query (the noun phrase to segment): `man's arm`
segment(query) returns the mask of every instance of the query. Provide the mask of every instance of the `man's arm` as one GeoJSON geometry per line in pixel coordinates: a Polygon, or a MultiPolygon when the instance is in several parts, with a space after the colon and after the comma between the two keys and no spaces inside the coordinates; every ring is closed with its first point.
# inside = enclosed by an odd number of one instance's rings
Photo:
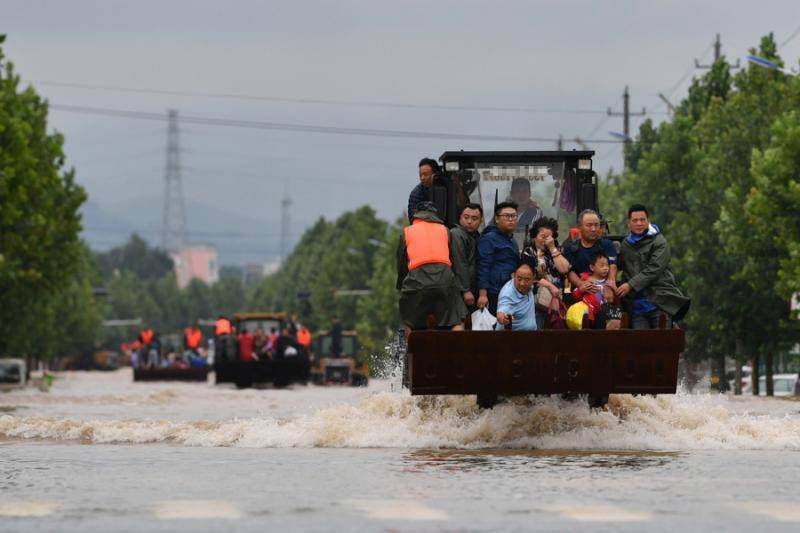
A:
{"type": "Polygon", "coordinates": [[[618,269],[619,254],[614,243],[608,239],[604,239],[605,243],[605,250],[606,254],[609,259],[610,267],[608,276],[606,278],[606,285],[610,287],[615,291],[617,286],[616,284],[618,269]]]}
{"type": "Polygon", "coordinates": [[[482,289],[487,289],[489,286],[491,265],[491,261],[493,253],[493,246],[488,238],[481,237],[478,241],[477,246],[477,279],[478,287],[482,289]]]}
{"type": "Polygon", "coordinates": [[[584,293],[594,293],[599,290],[598,286],[589,280],[582,280],[575,272],[571,270],[568,275],[569,280],[573,288],[581,291],[584,293]]]}
{"type": "Polygon", "coordinates": [[[501,290],[499,294],[498,299],[497,312],[496,317],[499,323],[503,325],[507,325],[510,321],[509,316],[512,309],[510,297],[509,293],[505,291],[501,290]]]}
{"type": "Polygon", "coordinates": [[[609,273],[606,279],[606,285],[612,289],[616,289],[616,282],[618,269],[616,264],[610,266],[609,273]]]}
{"type": "Polygon", "coordinates": [[[657,281],[669,264],[670,260],[670,253],[668,244],[665,238],[659,235],[655,239],[652,252],[647,263],[641,271],[631,278],[628,282],[632,289],[638,292],[657,281]]]}
{"type": "Polygon", "coordinates": [[[558,249],[555,241],[552,236],[546,239],[545,244],[552,258],[556,268],[561,275],[567,275],[570,269],[570,263],[564,255],[563,251],[558,249]]]}
{"type": "Polygon", "coordinates": [[[424,198],[421,198],[421,187],[422,186],[418,185],[414,187],[409,195],[408,203],[408,207],[407,211],[409,223],[413,223],[413,216],[416,211],[416,207],[419,202],[424,201],[424,198]]]}

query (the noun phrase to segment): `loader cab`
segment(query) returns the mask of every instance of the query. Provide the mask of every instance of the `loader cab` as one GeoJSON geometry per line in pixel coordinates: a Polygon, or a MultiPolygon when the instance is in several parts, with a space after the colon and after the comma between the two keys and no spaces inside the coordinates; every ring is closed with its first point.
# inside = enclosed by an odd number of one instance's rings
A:
{"type": "Polygon", "coordinates": [[[440,158],[443,176],[431,189],[432,198],[449,227],[457,224],[460,212],[468,202],[480,203],[484,211],[485,225],[494,224],[494,207],[497,203],[513,201],[519,205],[517,226],[515,238],[521,248],[525,242],[528,228],[540,217],[555,218],[563,228],[575,226],[578,213],[585,209],[598,210],[597,179],[592,167],[593,151],[539,151],[535,152],[515,151],[449,151],[443,153],[440,158]]]}
{"type": "Polygon", "coordinates": [[[317,385],[334,385],[367,386],[369,377],[369,369],[363,360],[359,356],[359,344],[356,331],[346,330],[342,332],[342,351],[338,357],[334,356],[332,348],[332,337],[329,331],[323,330],[316,334],[312,343],[313,360],[314,364],[311,370],[311,380],[317,385]]]}

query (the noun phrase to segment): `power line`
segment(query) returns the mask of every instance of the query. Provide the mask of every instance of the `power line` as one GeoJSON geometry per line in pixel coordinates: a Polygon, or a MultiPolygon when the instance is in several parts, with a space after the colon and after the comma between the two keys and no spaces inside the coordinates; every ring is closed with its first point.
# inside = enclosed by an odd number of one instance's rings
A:
{"type": "MultiPolygon", "coordinates": [[[[552,143],[556,142],[557,138],[500,135],[465,134],[442,132],[432,132],[405,130],[392,130],[284,123],[224,118],[219,118],[181,115],[181,123],[200,124],[211,126],[232,127],[254,129],[342,135],[358,135],[363,136],[420,139],[447,139],[468,141],[527,142],[552,143]]],[[[165,121],[167,116],[159,113],[59,104],[50,104],[51,109],[68,112],[133,119],[165,121]]],[[[605,139],[586,140],[587,143],[599,143],[616,144],[621,141],[605,139]]]]}
{"type": "Polygon", "coordinates": [[[602,110],[511,107],[497,106],[465,106],[430,104],[419,104],[392,102],[302,98],[293,98],[281,96],[257,95],[230,93],[215,93],[211,92],[124,87],[108,85],[101,85],[43,80],[32,80],[31,83],[77,89],[113,92],[156,94],[175,96],[206,97],[211,98],[305,104],[337,105],[359,107],[379,107],[405,109],[423,109],[453,111],[536,113],[587,114],[604,114],[602,110]]]}
{"type": "MultiPolygon", "coordinates": [[[[671,98],[677,89],[695,72],[696,68],[695,63],[692,63],[684,73],[672,87],[671,87],[667,93],[667,98],[671,98]]],[[[704,60],[706,56],[711,50],[714,46],[714,43],[712,41],[706,48],[700,56],[700,60],[704,60]]]]}
{"type": "Polygon", "coordinates": [[[800,35],[800,26],[798,26],[789,36],[789,37],[782,42],[778,47],[778,49],[780,49],[790,42],[799,35],[800,35]]]}

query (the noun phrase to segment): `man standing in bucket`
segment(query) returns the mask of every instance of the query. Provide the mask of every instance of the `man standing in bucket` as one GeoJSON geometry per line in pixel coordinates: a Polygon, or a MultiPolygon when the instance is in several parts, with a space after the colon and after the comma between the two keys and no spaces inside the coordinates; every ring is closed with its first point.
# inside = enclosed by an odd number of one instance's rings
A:
{"type": "Polygon", "coordinates": [[[632,329],[659,329],[662,316],[666,314],[665,326],[670,328],[670,321],[679,321],[687,314],[690,304],[690,299],[682,294],[676,283],[670,267],[670,253],[667,241],[657,226],[650,223],[648,210],[643,204],[633,204],[628,211],[628,224],[630,233],[622,242],[620,250],[620,262],[624,281],[616,290],[617,295],[624,298],[623,302],[630,315],[632,329]]]}
{"type": "Polygon", "coordinates": [[[513,236],[517,223],[517,204],[512,202],[498,203],[495,209],[494,218],[495,224],[487,226],[477,243],[477,280],[479,292],[477,307],[481,309],[487,307],[492,314],[496,314],[498,298],[501,289],[509,280],[519,263],[519,249],[516,241],[513,236]]]}
{"type": "Polygon", "coordinates": [[[399,306],[407,337],[412,330],[428,328],[428,319],[432,314],[437,329],[462,329],[461,322],[467,311],[453,274],[450,253],[450,237],[446,227],[438,216],[437,207],[431,202],[420,202],[416,207],[412,225],[404,229],[404,235],[398,247],[397,262],[398,273],[397,287],[401,292],[399,306]]]}

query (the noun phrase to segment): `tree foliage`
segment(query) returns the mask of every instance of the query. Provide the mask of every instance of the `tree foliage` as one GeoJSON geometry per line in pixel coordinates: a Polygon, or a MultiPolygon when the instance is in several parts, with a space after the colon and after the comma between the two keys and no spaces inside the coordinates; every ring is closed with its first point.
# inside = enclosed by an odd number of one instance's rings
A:
{"type": "MultiPolygon", "coordinates": [[[[650,207],[652,220],[661,226],[671,243],[674,271],[693,300],[692,309],[685,323],[688,335],[688,354],[694,358],[721,357],[735,353],[738,345],[751,355],[787,348],[797,340],[796,327],[790,327],[788,303],[794,290],[791,280],[796,278],[790,249],[798,234],[798,219],[786,214],[792,212],[791,178],[797,176],[797,129],[791,125],[800,102],[798,79],[752,65],[732,76],[724,58],[719,59],[708,73],[694,81],[672,120],[655,127],[646,120],[627,155],[629,170],[620,177],[616,190],[628,203],[641,202],[650,207]],[[776,201],[784,209],[776,220],[776,201]]],[[[754,54],[780,62],[772,35],[764,37],[754,54]]]]}
{"type": "MultiPolygon", "coordinates": [[[[98,319],[91,291],[91,268],[86,249],[78,236],[81,229],[79,209],[86,198],[85,191],[75,183],[74,169],[65,170],[64,139],[60,133],[48,133],[48,104],[30,87],[20,89],[20,79],[0,48],[0,303],[0,355],[25,355],[49,357],[61,350],[73,350],[85,342],[91,344],[98,319]]],[[[6,38],[0,35],[0,45],[6,38]]]]}
{"type": "Polygon", "coordinates": [[[141,280],[158,280],[172,272],[174,267],[172,259],[166,251],[151,247],[137,234],[133,234],[125,245],[113,248],[107,252],[96,254],[96,260],[97,266],[104,278],[111,278],[115,273],[128,272],[135,274],[141,280]]]}
{"type": "MultiPolygon", "coordinates": [[[[164,251],[150,245],[134,233],[125,245],[100,253],[95,253],[95,260],[108,291],[108,298],[105,309],[105,317],[111,319],[141,319],[143,325],[152,328],[159,333],[177,333],[190,324],[196,324],[201,319],[214,319],[220,314],[230,315],[247,309],[247,292],[241,277],[227,276],[211,286],[198,279],[194,279],[182,290],[178,287],[170,258],[164,251]]],[[[114,348],[122,342],[132,340],[139,332],[136,326],[119,329],[110,329],[105,332],[104,340],[107,347],[114,348]]]]}
{"type": "Polygon", "coordinates": [[[340,291],[366,290],[374,268],[374,258],[386,245],[388,223],[377,217],[372,207],[365,206],[353,211],[345,213],[332,222],[321,219],[304,233],[293,252],[275,274],[265,279],[257,289],[251,301],[251,308],[263,310],[288,311],[296,310],[304,323],[314,329],[325,327],[334,315],[339,317],[345,330],[355,327],[358,296],[340,291]]]}
{"type": "Polygon", "coordinates": [[[314,330],[326,328],[332,316],[337,316],[345,329],[357,329],[363,350],[373,359],[383,357],[386,341],[399,323],[395,285],[395,251],[402,226],[400,222],[392,225],[378,218],[372,208],[365,206],[354,211],[348,212],[331,222],[321,219],[303,235],[292,253],[277,272],[264,280],[254,293],[250,306],[253,310],[297,311],[301,321],[314,330]],[[353,290],[370,292],[366,294],[352,294],[353,290]]]}

